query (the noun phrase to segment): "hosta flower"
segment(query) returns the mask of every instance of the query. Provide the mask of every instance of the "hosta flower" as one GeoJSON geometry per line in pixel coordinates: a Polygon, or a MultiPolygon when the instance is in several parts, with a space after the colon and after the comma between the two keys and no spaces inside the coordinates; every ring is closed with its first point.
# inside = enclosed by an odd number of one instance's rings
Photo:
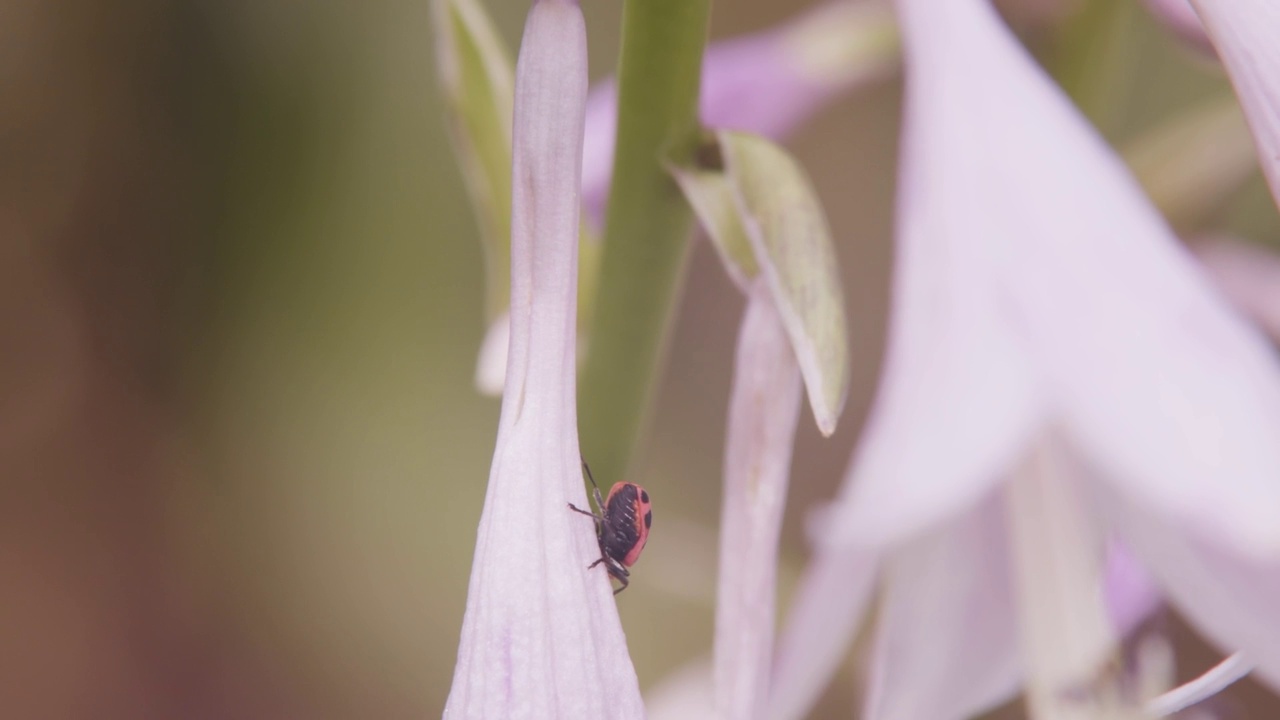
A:
{"type": "Polygon", "coordinates": [[[840,501],[827,518],[824,554],[877,547],[885,565],[885,603],[876,641],[870,712],[872,718],[962,718],[1011,695],[1025,676],[1034,701],[1087,687],[1112,642],[1099,597],[1104,525],[1118,531],[1178,608],[1225,651],[1243,650],[1266,680],[1280,680],[1280,542],[1280,365],[1272,348],[1225,303],[1151,206],[1119,160],[1012,36],[986,0],[898,0],[908,78],[898,206],[898,250],[889,349],[881,388],[840,501]]]}
{"type": "Polygon", "coordinates": [[[517,66],[513,150],[510,347],[499,429],[477,543],[453,685],[444,714],[446,718],[641,718],[644,711],[606,573],[586,567],[600,555],[590,521],[569,511],[566,503],[587,507],[578,447],[575,394],[576,295],[580,157],[587,81],[585,32],[581,11],[573,0],[536,0],[530,11],[517,66]]]}
{"type": "Polygon", "coordinates": [[[899,210],[899,256],[891,347],[884,385],[864,441],[847,511],[862,523],[840,523],[851,534],[898,538],[979,498],[1023,453],[1029,438],[1050,418],[1127,493],[1193,528],[1263,557],[1280,549],[1280,528],[1272,511],[1280,497],[1280,404],[1280,374],[1273,351],[1218,296],[1145,199],[1123,167],[981,0],[951,0],[928,12],[917,11],[916,0],[900,0],[910,67],[899,210]],[[906,452],[909,439],[928,439],[935,453],[906,452]]]}

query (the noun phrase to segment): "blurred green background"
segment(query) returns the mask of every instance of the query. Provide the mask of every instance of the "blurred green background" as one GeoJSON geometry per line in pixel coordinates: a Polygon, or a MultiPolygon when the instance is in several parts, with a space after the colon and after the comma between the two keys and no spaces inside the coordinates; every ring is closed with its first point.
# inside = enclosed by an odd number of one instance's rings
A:
{"type": "MultiPolygon", "coordinates": [[[[0,634],[0,715],[16,718],[410,718],[438,716],[449,687],[499,405],[472,390],[474,362],[483,330],[483,267],[475,227],[444,129],[426,1],[338,3],[267,0],[124,0],[114,3],[10,0],[0,5],[0,634]]],[[[655,418],[634,477],[653,493],[657,518],[645,557],[619,606],[643,689],[711,648],[721,445],[740,299],[702,243],[695,250],[655,418]]],[[[838,240],[850,313],[854,374],[849,406],[836,438],[824,442],[809,421],[800,432],[784,540],[784,590],[804,561],[804,512],[833,493],[874,389],[885,321],[899,92],[894,80],[849,96],[814,119],[790,143],[817,181],[838,240]]],[[[1212,68],[1182,52],[1134,13],[1134,81],[1110,135],[1123,141],[1168,111],[1226,87],[1212,68]]],[[[716,6],[712,34],[723,37],[761,29],[790,16],[781,2],[741,0],[716,6]]],[[[593,78],[610,74],[616,54],[621,3],[587,2],[593,78]]],[[[1278,225],[1266,189],[1256,181],[1227,215],[1230,226],[1275,245],[1278,225]]],[[[505,38],[515,49],[527,3],[489,3],[505,38]]],[[[848,716],[856,695],[847,672],[824,700],[818,716],[848,716]]]]}

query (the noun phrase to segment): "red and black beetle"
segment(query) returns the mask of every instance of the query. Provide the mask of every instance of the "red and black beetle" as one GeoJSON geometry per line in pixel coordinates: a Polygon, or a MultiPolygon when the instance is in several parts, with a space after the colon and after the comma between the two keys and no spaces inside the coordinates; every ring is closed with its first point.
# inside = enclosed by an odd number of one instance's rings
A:
{"type": "Polygon", "coordinates": [[[595,504],[599,510],[599,514],[581,509],[569,502],[568,507],[575,512],[592,517],[595,523],[601,558],[589,565],[588,570],[604,562],[610,576],[620,581],[622,586],[614,591],[615,596],[629,585],[629,568],[636,562],[645,546],[652,519],[650,499],[648,493],[638,485],[630,482],[618,482],[611,489],[606,499],[602,500],[599,488],[595,481],[587,464],[584,460],[582,465],[592,485],[595,504]]]}

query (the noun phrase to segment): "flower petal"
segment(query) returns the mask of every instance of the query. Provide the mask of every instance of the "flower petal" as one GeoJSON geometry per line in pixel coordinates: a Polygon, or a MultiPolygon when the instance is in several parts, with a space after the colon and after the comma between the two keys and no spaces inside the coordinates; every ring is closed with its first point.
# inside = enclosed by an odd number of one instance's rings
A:
{"type": "Polygon", "coordinates": [[[1026,694],[1030,715],[1039,718],[1083,718],[1101,715],[1102,708],[1125,712],[1118,717],[1137,717],[1139,709],[1124,697],[1110,697],[1108,682],[1100,680],[1108,660],[1118,652],[1116,637],[1105,610],[1103,588],[1103,538],[1091,507],[1084,502],[1079,472],[1071,456],[1052,432],[1039,440],[1004,489],[1020,643],[1027,673],[1026,694]]]}
{"type": "Polygon", "coordinates": [[[717,597],[715,647],[716,717],[753,719],[767,697],[773,645],[778,544],[802,395],[801,374],[786,331],[764,282],[757,282],[749,293],[737,349],[726,442],[724,496],[721,518],[719,581],[717,597]]]}
{"type": "MultiPolygon", "coordinates": [[[[1015,514],[1026,511],[1027,488],[996,491],[975,508],[915,539],[892,555],[885,568],[885,594],[878,626],[867,718],[966,718],[1010,700],[1021,686],[1025,675],[1022,647],[1030,640],[1017,619],[1027,617],[1025,603],[1016,602],[1008,519],[1024,531],[1048,525],[1067,530],[1062,518],[1045,517],[1057,509],[1061,497],[1044,498],[1039,484],[1031,492],[1037,500],[1050,500],[1029,517],[1015,514]],[[1005,507],[1022,495],[1022,507],[1005,507]]],[[[1111,601],[1112,627],[1119,637],[1134,627],[1154,607],[1157,596],[1142,568],[1115,542],[1107,556],[1106,598],[1111,601]]],[[[1023,549],[1022,561],[1057,563],[1058,576],[1049,580],[1063,580],[1062,572],[1080,569],[1061,564],[1053,543],[1023,549]]],[[[1091,583],[1083,589],[1085,600],[1096,591],[1091,583]]],[[[1047,604],[1042,596],[1031,611],[1047,604]]]]}
{"type": "Polygon", "coordinates": [[[795,592],[783,631],[779,638],[766,717],[772,720],[796,720],[807,717],[848,653],[872,593],[879,567],[878,555],[856,546],[838,547],[818,546],[795,592]]]}
{"type": "Polygon", "coordinates": [[[1254,135],[1262,168],[1270,184],[1274,198],[1280,203],[1280,41],[1280,5],[1272,0],[1191,0],[1231,78],[1254,135]]]}
{"type": "Polygon", "coordinates": [[[579,463],[575,401],[575,330],[580,154],[586,86],[586,39],[581,11],[571,0],[537,0],[530,11],[517,69],[513,177],[511,331],[506,385],[492,468],[481,520],[453,684],[443,715],[447,718],[643,717],[643,706],[604,568],[586,569],[599,553],[591,522],[567,509],[566,501],[587,507],[579,463]]]}
{"type": "Polygon", "coordinates": [[[1280,526],[1273,515],[1280,499],[1280,366],[1270,346],[1226,305],[1169,231],[1117,157],[1043,73],[984,0],[899,0],[908,58],[908,89],[901,211],[900,305],[885,376],[883,405],[873,415],[852,495],[866,501],[842,523],[846,537],[857,535],[860,525],[904,531],[976,497],[1022,433],[1048,406],[1074,444],[1130,494],[1180,522],[1226,538],[1253,553],[1280,553],[1280,526]]]}
{"type": "Polygon", "coordinates": [[[1198,244],[1195,249],[1199,258],[1228,300],[1246,316],[1250,318],[1276,343],[1280,344],[1280,256],[1260,246],[1228,238],[1221,238],[1198,244]]]}
{"type": "Polygon", "coordinates": [[[979,500],[1019,458],[1023,447],[1038,429],[1045,410],[1038,374],[1002,311],[1006,300],[992,291],[994,257],[1001,248],[982,243],[991,212],[1005,207],[974,174],[986,166],[986,150],[974,141],[987,132],[973,125],[991,122],[979,111],[985,99],[973,86],[1009,53],[982,46],[970,37],[984,30],[963,11],[971,2],[951,0],[918,8],[906,1],[900,3],[906,49],[906,113],[897,203],[898,236],[888,348],[879,392],[844,487],[842,506],[836,506],[832,540],[897,541],[979,500]]]}
{"type": "Polygon", "coordinates": [[[964,720],[1014,697],[1022,675],[1002,497],[997,491],[982,500],[978,506],[906,544],[886,563],[884,596],[875,645],[871,685],[864,716],[870,720],[964,720]]]}
{"type": "Polygon", "coordinates": [[[1135,503],[1104,494],[1111,499],[1112,518],[1118,529],[1166,592],[1172,604],[1225,653],[1240,651],[1257,665],[1257,675],[1275,689],[1280,691],[1280,612],[1280,561],[1261,561],[1245,556],[1222,544],[1197,535],[1135,503]]]}

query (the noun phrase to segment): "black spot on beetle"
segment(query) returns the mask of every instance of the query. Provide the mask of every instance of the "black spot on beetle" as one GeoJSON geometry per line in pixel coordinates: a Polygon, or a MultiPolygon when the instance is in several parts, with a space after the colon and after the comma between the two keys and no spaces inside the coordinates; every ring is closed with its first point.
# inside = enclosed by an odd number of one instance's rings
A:
{"type": "Polygon", "coordinates": [[[651,527],[652,515],[651,511],[646,512],[644,519],[646,529],[649,529],[651,527]]]}
{"type": "Polygon", "coordinates": [[[647,491],[641,490],[640,498],[643,503],[649,503],[650,501],[647,491]]]}

